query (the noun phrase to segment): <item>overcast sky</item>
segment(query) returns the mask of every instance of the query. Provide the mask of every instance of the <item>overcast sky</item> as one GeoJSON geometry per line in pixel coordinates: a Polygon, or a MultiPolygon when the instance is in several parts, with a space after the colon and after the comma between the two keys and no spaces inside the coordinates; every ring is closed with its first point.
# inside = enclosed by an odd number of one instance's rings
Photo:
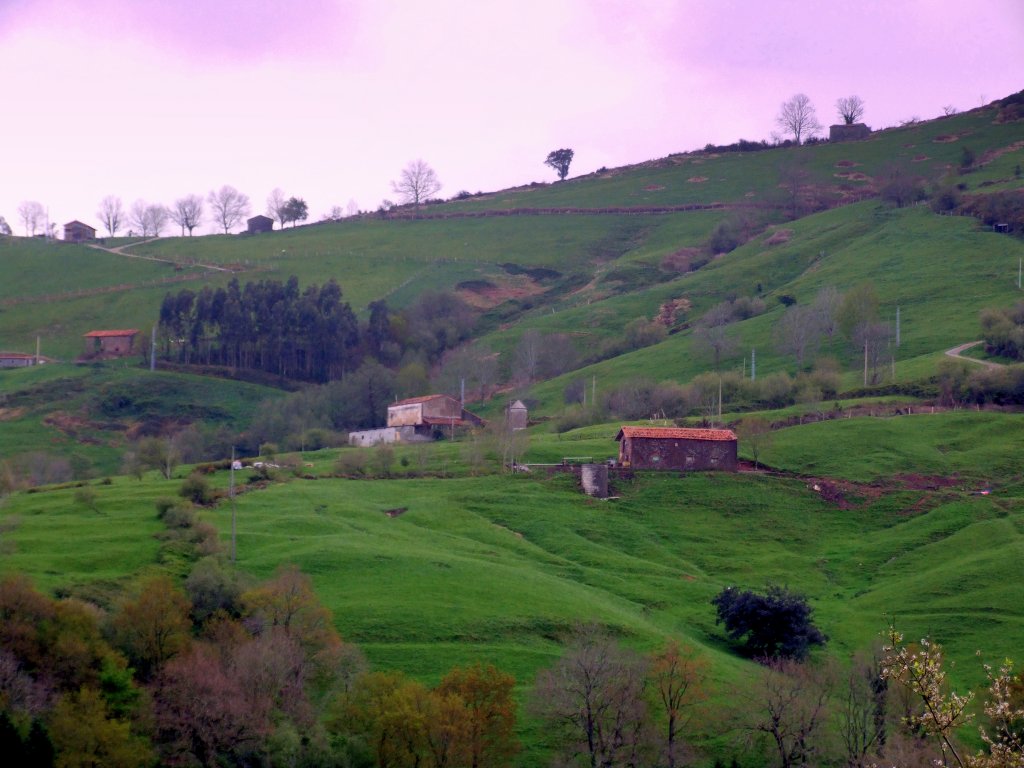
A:
{"type": "Polygon", "coordinates": [[[743,138],[769,139],[780,104],[798,91],[809,95],[823,124],[836,122],[834,102],[857,93],[866,102],[865,122],[878,129],[914,116],[935,117],[949,104],[963,111],[1024,88],[1024,0],[797,0],[189,0],[0,0],[0,139],[0,214],[21,234],[16,207],[23,199],[40,201],[57,224],[77,218],[98,228],[97,205],[105,195],[170,204],[178,197],[230,184],[247,194],[260,214],[273,187],[307,200],[312,220],[353,200],[365,210],[395,196],[389,184],[409,161],[422,157],[438,172],[444,197],[556,178],[542,162],[550,150],[566,147],[576,150],[570,176],[743,138]]]}

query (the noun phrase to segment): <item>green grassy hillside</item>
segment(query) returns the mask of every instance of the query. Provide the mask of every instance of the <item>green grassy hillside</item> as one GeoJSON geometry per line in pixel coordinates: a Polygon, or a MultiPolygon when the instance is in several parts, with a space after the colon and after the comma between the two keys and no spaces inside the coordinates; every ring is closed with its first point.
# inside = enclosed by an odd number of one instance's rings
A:
{"type": "MultiPolygon", "coordinates": [[[[435,682],[453,664],[488,660],[516,674],[523,695],[537,669],[553,661],[574,623],[598,620],[635,648],[651,649],[671,637],[696,645],[710,660],[719,685],[753,672],[724,639],[709,601],[723,587],[784,583],[808,595],[838,660],[871,643],[893,615],[910,637],[931,632],[957,661],[954,681],[975,686],[983,676],[972,655],[1019,655],[1024,633],[1016,575],[1024,549],[1024,477],[1019,468],[1024,423],[1021,414],[961,411],[886,418],[845,418],[874,403],[880,413],[897,407],[881,398],[825,405],[810,402],[761,415],[781,423],[802,412],[836,409],[840,419],[776,429],[758,456],[772,471],[701,475],[645,474],[615,482],[615,500],[596,501],[581,495],[567,475],[498,475],[481,436],[397,449],[388,479],[341,479],[335,461],[364,456],[372,472],[380,456],[348,448],[284,457],[293,469],[263,484],[245,470],[238,502],[238,568],[260,578],[291,562],[309,574],[343,635],[363,647],[374,664],[435,682]]],[[[736,349],[723,357],[721,371],[743,371],[756,348],[759,376],[796,372],[796,363],[776,351],[776,326],[786,304],[807,305],[823,287],[875,286],[882,322],[901,312],[901,343],[880,381],[921,384],[934,376],[945,349],[979,337],[978,311],[1019,300],[1016,278],[1024,240],[987,231],[973,218],[935,215],[926,205],[895,209],[874,196],[895,164],[933,184],[961,183],[969,195],[1023,187],[1013,171],[1024,159],[1021,123],[998,123],[993,107],[880,133],[858,143],[680,155],[554,184],[507,190],[383,217],[368,216],[260,235],[112,241],[123,253],[16,238],[0,239],[0,349],[29,352],[39,336],[44,355],[68,361],[80,354],[82,334],[94,328],[151,328],[165,292],[296,275],[303,286],[336,278],[357,313],[377,298],[407,308],[426,290],[454,290],[480,311],[471,340],[497,353],[504,382],[512,381],[514,351],[525,331],[568,334],[590,365],[516,390],[541,420],[561,414],[566,385],[585,377],[602,394],[638,378],[682,384],[713,367],[693,338],[703,314],[720,302],[746,297],[764,300],[764,312],[730,326],[736,349]],[[603,353],[633,320],[654,318],[670,302],[677,311],[665,339],[634,351],[603,353]],[[746,242],[689,273],[672,265],[725,225],[749,230],[746,242]],[[832,206],[788,222],[786,187],[796,178],[796,196],[832,206]],[[966,146],[980,163],[968,173],[956,173],[966,146]],[[649,210],[698,204],[705,210],[649,210]]],[[[110,604],[121,589],[155,570],[184,577],[196,554],[161,538],[154,502],[178,494],[187,466],[174,479],[117,477],[124,450],[138,437],[169,434],[191,424],[226,452],[266,399],[284,395],[278,389],[164,370],[150,373],[138,356],[96,365],[58,363],[0,372],[0,458],[6,462],[46,454],[67,460],[79,481],[39,486],[0,498],[0,572],[23,571],[48,591],[110,604]]],[[[565,457],[611,458],[617,421],[556,434],[544,422],[532,427],[526,461],[557,464],[565,457]]],[[[841,393],[860,386],[860,354],[837,337],[822,352],[839,361],[841,393]]],[[[231,509],[223,502],[201,513],[228,541],[231,509]]],[[[527,763],[543,756],[543,736],[526,723],[527,763]]],[[[480,410],[494,416],[508,393],[504,389],[480,410]]],[[[209,478],[223,492],[229,479],[220,471],[209,478]]],[[[727,422],[743,417],[725,402],[727,422]]]]}
{"type": "MultiPolygon", "coordinates": [[[[567,476],[375,480],[293,479],[241,494],[237,503],[239,567],[264,577],[283,562],[295,562],[310,574],[343,635],[363,645],[376,663],[434,680],[451,664],[479,658],[504,665],[524,681],[558,652],[558,641],[577,620],[599,620],[642,648],[673,635],[704,646],[729,669],[727,650],[708,600],[725,585],[787,584],[810,595],[835,652],[841,655],[867,643],[893,614],[910,633],[933,632],[964,661],[977,648],[1011,655],[1024,639],[1024,618],[1004,576],[1022,554],[1021,481],[1012,471],[1020,448],[1014,441],[984,440],[985,435],[1020,432],[1020,416],[954,413],[899,418],[841,420],[780,430],[766,456],[770,465],[818,478],[849,477],[841,503],[799,476],[646,474],[614,485],[618,501],[596,501],[579,494],[567,476]],[[993,482],[990,497],[972,493],[993,482]],[[404,507],[405,513],[391,519],[384,511],[404,507]]],[[[6,501],[3,570],[25,570],[47,588],[93,595],[159,566],[154,500],[176,492],[178,483],[149,475],[143,481],[120,479],[96,486],[95,510],[77,504],[73,488],[12,496],[6,501]]],[[[549,458],[562,440],[537,435],[529,458],[549,458]]],[[[231,508],[224,503],[203,515],[228,535],[231,508]]],[[[976,671],[966,665],[959,673],[974,683],[976,671]]]]}
{"type": "Polygon", "coordinates": [[[35,452],[69,457],[76,475],[87,476],[117,474],[120,470],[125,451],[134,439],[166,433],[168,426],[177,429],[194,424],[212,432],[221,427],[237,433],[247,426],[260,402],[281,395],[281,391],[258,385],[162,371],[150,372],[132,360],[82,366],[51,364],[0,372],[0,458],[10,459],[35,452]]]}

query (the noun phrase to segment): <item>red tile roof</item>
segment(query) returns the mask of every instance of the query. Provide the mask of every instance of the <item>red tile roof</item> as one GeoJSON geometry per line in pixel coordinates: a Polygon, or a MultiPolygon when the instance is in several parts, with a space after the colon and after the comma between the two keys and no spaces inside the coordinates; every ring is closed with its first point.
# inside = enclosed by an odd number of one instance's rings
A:
{"type": "Polygon", "coordinates": [[[433,395],[428,395],[404,399],[391,404],[393,406],[418,404],[441,398],[446,398],[452,400],[456,399],[446,395],[438,394],[433,395]]]}
{"type": "Polygon", "coordinates": [[[13,352],[0,352],[0,358],[7,359],[24,359],[33,358],[36,356],[29,354],[13,352]]]}
{"type": "Polygon", "coordinates": [[[139,333],[139,331],[135,329],[128,329],[126,330],[100,330],[92,331],[83,335],[84,337],[89,338],[122,337],[135,335],[139,333]]]}
{"type": "Polygon", "coordinates": [[[717,441],[734,441],[738,439],[732,430],[722,429],[678,428],[622,426],[616,436],[616,440],[628,438],[683,439],[717,441]]]}

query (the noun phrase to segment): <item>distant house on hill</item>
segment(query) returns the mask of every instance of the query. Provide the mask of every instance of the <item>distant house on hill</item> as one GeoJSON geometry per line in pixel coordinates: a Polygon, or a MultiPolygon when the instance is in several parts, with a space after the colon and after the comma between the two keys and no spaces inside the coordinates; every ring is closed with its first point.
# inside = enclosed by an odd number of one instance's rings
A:
{"type": "Polygon", "coordinates": [[[853,124],[839,124],[830,126],[829,135],[829,141],[833,143],[837,142],[861,140],[870,137],[871,133],[871,129],[864,123],[857,123],[853,124]]]}
{"type": "Polygon", "coordinates": [[[98,356],[117,357],[130,354],[133,350],[135,337],[140,333],[135,328],[125,330],[95,330],[83,335],[86,341],[86,355],[94,357],[98,356]]]}
{"type": "Polygon", "coordinates": [[[36,359],[34,355],[11,352],[0,352],[0,368],[5,368],[26,367],[36,364],[36,359]]]}
{"type": "Polygon", "coordinates": [[[457,399],[447,395],[435,394],[401,400],[388,407],[387,418],[387,426],[392,427],[412,426],[425,428],[478,426],[483,424],[482,419],[465,410],[457,399]]]}
{"type": "Polygon", "coordinates": [[[445,395],[436,394],[401,400],[389,406],[387,413],[387,427],[349,433],[349,445],[368,446],[383,442],[387,443],[404,442],[424,442],[433,440],[441,434],[450,434],[458,430],[484,424],[483,420],[463,408],[458,399],[445,395]]]}
{"type": "Polygon", "coordinates": [[[96,229],[76,220],[64,224],[64,241],[69,242],[78,243],[92,241],[96,239],[96,229]]]}
{"type": "Polygon", "coordinates": [[[251,218],[247,219],[247,234],[254,234],[273,231],[274,219],[263,215],[258,215],[251,218]]]}
{"type": "Polygon", "coordinates": [[[679,471],[725,470],[734,472],[737,468],[737,436],[731,430],[719,429],[645,427],[622,426],[615,439],[620,442],[619,455],[619,464],[636,469],[661,469],[679,471]]]}

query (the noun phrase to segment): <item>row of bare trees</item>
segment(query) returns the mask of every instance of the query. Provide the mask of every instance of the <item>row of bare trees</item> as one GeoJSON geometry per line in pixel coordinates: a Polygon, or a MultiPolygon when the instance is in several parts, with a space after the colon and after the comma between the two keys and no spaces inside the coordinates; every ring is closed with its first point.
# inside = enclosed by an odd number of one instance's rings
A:
{"type": "Polygon", "coordinates": [[[170,221],[180,227],[182,236],[187,231],[191,237],[195,228],[201,224],[207,214],[204,203],[208,204],[211,220],[224,230],[225,234],[240,223],[250,212],[250,202],[248,197],[228,184],[209,193],[206,198],[193,194],[186,195],[176,200],[172,206],[150,203],[137,199],[127,211],[120,198],[112,195],[105,197],[101,202],[96,215],[111,237],[129,226],[133,235],[158,237],[170,221]]]}

